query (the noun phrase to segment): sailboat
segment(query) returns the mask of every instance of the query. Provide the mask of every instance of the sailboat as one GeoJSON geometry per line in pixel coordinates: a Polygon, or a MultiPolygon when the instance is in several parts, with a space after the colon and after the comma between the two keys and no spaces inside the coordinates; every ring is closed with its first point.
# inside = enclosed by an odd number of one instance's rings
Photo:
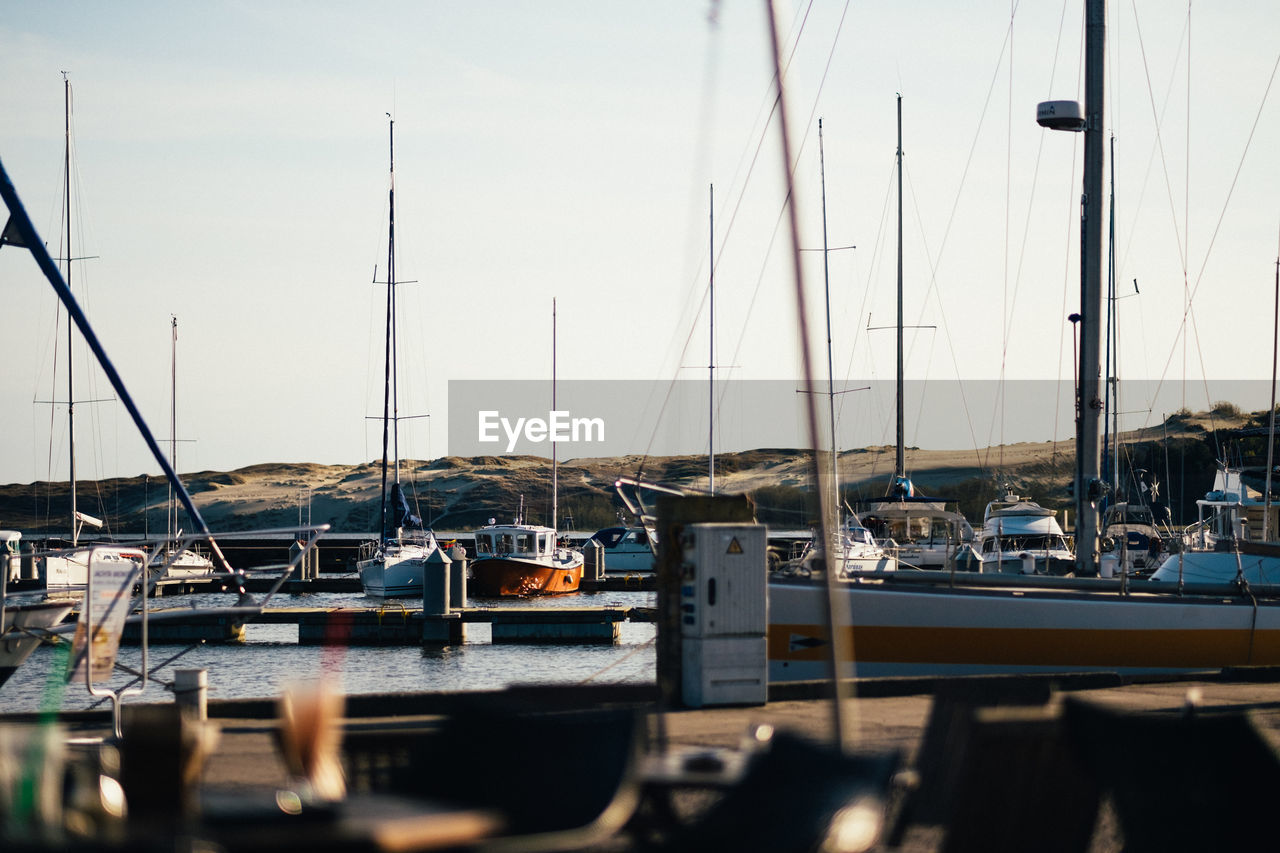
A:
{"type": "MultiPolygon", "coordinates": [[[[153,560],[153,564],[164,569],[163,577],[174,579],[192,579],[208,577],[214,574],[214,565],[211,559],[194,547],[180,547],[182,532],[178,526],[178,516],[179,510],[172,485],[169,486],[167,506],[168,536],[161,553],[153,560]]],[[[178,324],[176,316],[171,316],[171,362],[170,463],[177,471],[177,356],[178,324]]]]}
{"type": "MultiPolygon", "coordinates": [[[[852,572],[895,571],[898,567],[897,559],[885,551],[856,515],[851,515],[837,525],[833,559],[828,562],[826,546],[820,530],[815,532],[797,556],[779,565],[777,570],[785,574],[811,576],[831,569],[839,579],[852,572]]],[[[831,467],[830,476],[831,504],[840,516],[838,465],[839,456],[836,426],[832,331],[828,256],[826,195],[825,190],[825,154],[823,143],[822,118],[818,122],[819,151],[822,197],[824,296],[826,313],[829,429],[832,443],[830,454],[831,467]]]]}
{"type": "MultiPolygon", "coordinates": [[[[0,248],[7,246],[28,251],[67,311],[69,323],[77,329],[153,457],[174,489],[177,497],[200,536],[207,539],[209,547],[224,571],[231,571],[206,522],[167,459],[65,279],[27,213],[2,161],[0,161],[0,199],[8,210],[8,219],[0,234],[0,248]]],[[[43,636],[75,627],[59,624],[76,602],[70,597],[45,601],[30,601],[7,591],[12,553],[6,553],[4,571],[0,571],[0,684],[27,658],[43,636]]],[[[140,576],[146,556],[142,550],[123,546],[82,547],[69,553],[78,557],[84,566],[103,567],[113,574],[111,563],[135,562],[134,570],[140,576]]],[[[235,606],[201,609],[201,613],[243,621],[261,612],[261,605],[253,604],[241,583],[239,600],[235,606]]],[[[119,732],[119,694],[111,692],[116,704],[117,736],[119,732]]],[[[145,641],[143,642],[143,684],[146,680],[145,641]]],[[[142,618],[146,620],[145,597],[142,618]]]]}
{"type": "MultiPolygon", "coordinates": [[[[558,540],[558,472],[556,442],[552,440],[552,489],[551,526],[525,524],[523,495],[512,524],[497,524],[495,518],[475,533],[476,556],[471,566],[470,593],[479,597],[527,596],[570,593],[578,591],[582,579],[584,559],[581,551],[561,546],[558,540]]],[[[553,298],[552,325],[552,410],[556,410],[555,389],[555,338],[556,310],[553,298]]]]}
{"type": "MultiPolygon", "coordinates": [[[[1074,577],[947,572],[868,572],[817,585],[810,578],[769,575],[767,651],[770,682],[832,678],[1088,672],[1159,674],[1280,665],[1280,583],[1186,583],[1098,577],[1099,411],[1089,403],[1100,396],[1101,255],[1105,0],[1089,0],[1086,21],[1086,110],[1074,103],[1050,102],[1039,106],[1037,120],[1043,127],[1085,132],[1085,155],[1077,403],[1076,540],[1074,577]]],[[[636,513],[653,519],[652,507],[643,503],[646,492],[679,494],[670,488],[619,480],[618,494],[636,513]]],[[[800,317],[805,317],[801,265],[793,258],[800,317]]],[[[780,106],[783,156],[787,157],[785,106],[780,106]]],[[[789,160],[785,160],[788,199],[794,199],[789,160]]],[[[1240,546],[1230,557],[1241,561],[1252,549],[1240,546]]]]}
{"type": "Polygon", "coordinates": [[[390,177],[389,200],[389,226],[386,292],[386,335],[384,383],[383,434],[381,468],[381,505],[378,538],[362,544],[357,564],[358,573],[365,594],[377,597],[422,595],[424,565],[430,557],[440,551],[436,537],[411,510],[400,480],[400,463],[398,451],[398,435],[396,307],[394,173],[394,118],[389,123],[390,177]],[[388,489],[388,471],[393,478],[388,489]]]}
{"type": "MultiPolygon", "coordinates": [[[[49,552],[39,559],[41,576],[46,590],[79,593],[85,589],[88,579],[91,550],[80,546],[80,535],[84,526],[101,528],[103,520],[78,510],[75,438],[75,388],[73,362],[74,326],[68,321],[67,336],[67,419],[69,466],[69,494],[70,548],[49,552]]],[[[65,236],[63,264],[63,277],[70,292],[72,284],[73,261],[77,260],[72,249],[71,134],[72,91],[68,75],[64,72],[64,125],[65,129],[64,166],[64,218],[65,236]]],[[[138,548],[113,549],[108,558],[129,560],[141,564],[146,562],[146,554],[138,548]]]]}
{"type": "Polygon", "coordinates": [[[862,524],[871,531],[876,540],[894,553],[902,564],[915,568],[936,569],[954,567],[956,557],[974,538],[973,528],[962,514],[947,509],[944,500],[917,494],[905,466],[903,260],[902,97],[897,98],[898,142],[896,154],[898,189],[897,312],[896,333],[897,368],[896,373],[896,447],[894,475],[887,496],[860,502],[858,512],[862,524]]]}

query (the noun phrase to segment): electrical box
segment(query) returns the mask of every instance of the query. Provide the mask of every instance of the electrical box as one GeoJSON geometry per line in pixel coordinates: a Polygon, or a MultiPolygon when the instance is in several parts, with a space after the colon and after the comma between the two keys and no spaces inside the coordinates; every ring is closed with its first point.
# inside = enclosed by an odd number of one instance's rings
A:
{"type": "Polygon", "coordinates": [[[685,707],[696,708],[715,705],[765,705],[768,699],[768,670],[766,638],[762,635],[753,637],[682,638],[682,700],[685,707]]]}
{"type": "Polygon", "coordinates": [[[706,523],[688,526],[682,537],[681,592],[681,632],[684,637],[702,638],[724,636],[763,635],[767,627],[767,541],[765,525],[706,523]]]}
{"type": "Polygon", "coordinates": [[[768,692],[767,629],[767,546],[766,527],[755,524],[706,523],[687,526],[682,538],[681,589],[681,616],[682,700],[686,706],[765,704],[768,692]]]}

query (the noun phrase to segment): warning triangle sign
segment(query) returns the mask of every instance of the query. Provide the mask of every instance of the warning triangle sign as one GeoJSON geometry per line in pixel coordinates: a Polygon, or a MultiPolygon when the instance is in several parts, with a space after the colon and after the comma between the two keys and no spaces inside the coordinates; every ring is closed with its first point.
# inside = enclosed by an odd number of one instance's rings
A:
{"type": "Polygon", "coordinates": [[[733,537],[726,551],[727,554],[743,554],[743,549],[737,538],[733,537]]]}

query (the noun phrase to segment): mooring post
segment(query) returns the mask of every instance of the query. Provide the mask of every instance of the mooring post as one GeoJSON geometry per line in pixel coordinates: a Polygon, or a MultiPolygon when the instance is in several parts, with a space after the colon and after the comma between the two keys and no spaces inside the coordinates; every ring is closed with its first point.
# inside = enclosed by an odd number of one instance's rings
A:
{"type": "Polygon", "coordinates": [[[179,669],[174,671],[174,681],[173,690],[176,704],[183,715],[188,719],[203,721],[207,720],[207,701],[208,673],[206,669],[179,669]]]}
{"type": "Polygon", "coordinates": [[[449,604],[451,608],[458,609],[466,608],[467,602],[467,581],[468,563],[465,549],[460,545],[455,545],[448,550],[446,557],[450,559],[449,582],[449,604]]]}
{"type": "Polygon", "coordinates": [[[589,539],[581,549],[584,556],[584,580],[598,581],[603,579],[605,571],[605,554],[603,546],[600,542],[594,539],[589,539]]]}
{"type": "Polygon", "coordinates": [[[450,586],[450,572],[452,561],[443,551],[437,548],[425,560],[423,570],[423,616],[441,616],[448,615],[451,609],[450,586]]]}

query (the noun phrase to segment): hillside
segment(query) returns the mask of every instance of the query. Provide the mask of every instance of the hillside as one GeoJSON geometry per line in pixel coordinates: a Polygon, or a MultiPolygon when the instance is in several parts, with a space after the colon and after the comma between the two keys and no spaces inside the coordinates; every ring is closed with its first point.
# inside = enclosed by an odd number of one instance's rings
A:
{"type": "MultiPolygon", "coordinates": [[[[381,480],[378,463],[356,465],[260,464],[228,472],[201,471],[182,475],[197,505],[214,532],[295,526],[301,520],[329,524],[336,532],[365,532],[376,528],[381,480]]],[[[491,517],[510,519],[523,497],[528,520],[542,522],[549,516],[551,468],[549,459],[525,456],[485,456],[402,462],[402,478],[418,502],[419,513],[439,530],[463,530],[483,524],[491,517]]],[[[981,518],[982,507],[1007,483],[1046,506],[1066,508],[1074,458],[1071,442],[1014,444],[968,452],[909,449],[906,464],[919,492],[947,497],[971,518],[981,518]]],[[[1183,488],[1163,491],[1175,506],[1175,518],[1194,513],[1194,501],[1211,486],[1214,460],[1222,454],[1223,441],[1234,437],[1246,462],[1256,462],[1265,439],[1241,437],[1237,431],[1265,424],[1265,412],[1245,415],[1229,404],[1218,404],[1212,413],[1176,413],[1163,425],[1122,436],[1126,466],[1151,470],[1158,480],[1184,484],[1183,488]]],[[[697,488],[706,486],[706,460],[704,456],[626,457],[570,460],[559,465],[561,520],[585,531],[615,523],[620,505],[612,487],[617,478],[643,472],[646,479],[697,488]]],[[[807,503],[811,463],[808,452],[791,449],[763,449],[717,455],[717,490],[753,495],[761,521],[802,527],[813,515],[807,503]]],[[[166,490],[158,477],[134,477],[79,484],[80,509],[106,519],[111,532],[125,536],[164,530],[166,490]]],[[[67,483],[38,483],[0,486],[0,527],[21,529],[30,535],[66,531],[67,483]]],[[[841,452],[838,471],[846,501],[883,494],[893,471],[893,447],[872,447],[841,452]]]]}

